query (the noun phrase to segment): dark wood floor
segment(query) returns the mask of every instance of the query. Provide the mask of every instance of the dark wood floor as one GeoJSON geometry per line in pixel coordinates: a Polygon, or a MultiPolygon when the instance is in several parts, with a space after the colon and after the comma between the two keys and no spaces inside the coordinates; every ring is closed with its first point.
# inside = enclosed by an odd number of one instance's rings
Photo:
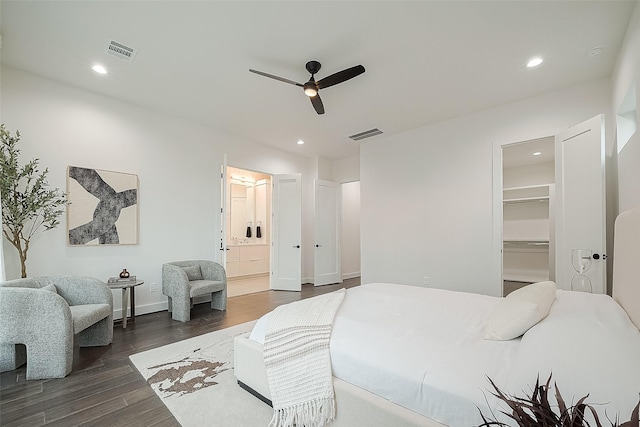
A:
{"type": "Polygon", "coordinates": [[[0,374],[0,426],[65,426],[179,426],[179,424],[158,398],[129,360],[130,355],[175,342],[256,319],[279,305],[325,293],[344,287],[349,288],[360,284],[360,278],[346,280],[343,284],[318,287],[303,285],[301,292],[268,291],[250,295],[229,298],[226,312],[212,311],[208,303],[195,305],[192,310],[190,322],[184,323],[173,321],[167,311],[139,316],[123,330],[118,322],[114,327],[113,343],[107,347],[75,348],[73,370],[68,376],[62,379],[36,380],[26,381],[24,366],[17,370],[0,374]]]}

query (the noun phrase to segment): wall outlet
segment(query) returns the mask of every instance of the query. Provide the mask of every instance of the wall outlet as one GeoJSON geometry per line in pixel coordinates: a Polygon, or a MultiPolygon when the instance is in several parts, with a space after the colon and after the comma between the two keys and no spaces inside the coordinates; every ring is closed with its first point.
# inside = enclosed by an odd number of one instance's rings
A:
{"type": "Polygon", "coordinates": [[[430,282],[429,277],[425,276],[423,282],[423,283],[425,286],[429,286],[430,282]]]}
{"type": "Polygon", "coordinates": [[[157,292],[157,284],[155,283],[151,283],[150,286],[150,292],[157,292]]]}

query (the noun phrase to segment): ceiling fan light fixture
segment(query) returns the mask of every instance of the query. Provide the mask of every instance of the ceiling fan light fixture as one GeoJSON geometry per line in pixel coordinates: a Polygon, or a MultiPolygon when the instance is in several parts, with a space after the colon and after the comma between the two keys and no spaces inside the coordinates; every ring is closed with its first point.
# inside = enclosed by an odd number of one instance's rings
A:
{"type": "Polygon", "coordinates": [[[304,92],[307,96],[312,97],[316,96],[318,92],[315,83],[316,82],[310,81],[303,85],[304,92]]]}

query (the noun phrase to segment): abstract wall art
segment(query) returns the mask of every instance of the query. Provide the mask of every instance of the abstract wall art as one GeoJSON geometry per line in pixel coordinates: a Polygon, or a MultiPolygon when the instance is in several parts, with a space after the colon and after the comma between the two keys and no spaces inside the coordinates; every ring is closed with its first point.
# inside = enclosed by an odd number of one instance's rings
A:
{"type": "Polygon", "coordinates": [[[68,243],[72,246],[108,245],[130,245],[137,244],[138,234],[138,175],[131,174],[69,166],[67,180],[67,192],[69,203],[67,210],[68,230],[68,243]]]}

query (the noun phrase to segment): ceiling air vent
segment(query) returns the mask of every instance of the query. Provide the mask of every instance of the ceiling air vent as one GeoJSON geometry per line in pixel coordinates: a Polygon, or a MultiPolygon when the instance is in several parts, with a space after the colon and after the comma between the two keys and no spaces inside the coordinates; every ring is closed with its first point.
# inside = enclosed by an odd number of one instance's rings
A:
{"type": "Polygon", "coordinates": [[[381,134],[384,132],[376,128],[374,128],[369,130],[355,134],[349,136],[350,139],[357,141],[377,135],[381,134]]]}
{"type": "Polygon", "coordinates": [[[110,41],[107,49],[107,53],[129,62],[132,62],[138,52],[134,49],[114,41],[110,41]]]}

